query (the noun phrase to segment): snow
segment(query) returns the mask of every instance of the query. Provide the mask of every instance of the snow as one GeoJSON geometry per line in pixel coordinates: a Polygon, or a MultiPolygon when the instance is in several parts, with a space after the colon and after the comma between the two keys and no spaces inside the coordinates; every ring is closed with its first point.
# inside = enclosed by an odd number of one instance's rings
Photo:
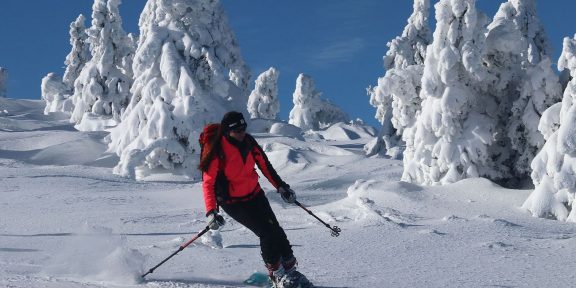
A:
{"type": "Polygon", "coordinates": [[[413,6],[413,12],[409,19],[401,37],[400,36],[387,43],[389,49],[384,57],[385,76],[379,78],[377,86],[368,88],[367,92],[370,97],[370,104],[377,108],[375,118],[382,124],[378,137],[365,147],[366,155],[371,156],[384,154],[400,160],[404,145],[411,148],[411,144],[403,145],[402,141],[413,141],[414,123],[420,110],[420,100],[421,81],[425,56],[427,47],[431,41],[431,37],[428,22],[430,0],[415,0],[413,6]]]}
{"type": "MultiPolygon", "coordinates": [[[[92,26],[84,32],[88,35],[87,41],[90,45],[91,58],[81,69],[74,82],[74,93],[71,98],[74,104],[74,108],[70,121],[77,124],[76,129],[96,127],[92,125],[83,125],[82,121],[86,119],[85,115],[89,114],[89,120],[99,116],[105,120],[112,119],[119,121],[122,113],[127,107],[130,96],[130,88],[132,84],[132,67],[125,67],[133,62],[125,58],[132,58],[135,50],[134,44],[123,29],[118,7],[122,0],[95,0],[92,9],[92,26]]],[[[73,43],[73,51],[79,49],[73,43]]],[[[71,30],[71,38],[75,38],[71,30]]]]}
{"type": "Polygon", "coordinates": [[[493,114],[498,107],[492,95],[482,93],[482,86],[487,75],[487,70],[481,59],[484,51],[486,16],[475,8],[475,0],[442,0],[435,4],[435,15],[437,23],[432,44],[428,45],[422,78],[421,103],[421,111],[415,123],[413,141],[406,141],[406,152],[404,158],[405,167],[403,180],[415,183],[430,185],[442,185],[455,182],[463,179],[483,176],[493,179],[502,178],[504,168],[493,158],[497,158],[490,149],[495,140],[497,119],[493,114]]]}
{"type": "Polygon", "coordinates": [[[335,105],[325,99],[321,98],[322,93],[317,91],[315,85],[315,81],[311,76],[301,73],[296,80],[296,87],[293,96],[293,107],[289,115],[289,124],[299,127],[303,130],[317,130],[339,122],[347,122],[349,118],[345,112],[335,105]]]}
{"type": "MultiPolygon", "coordinates": [[[[576,181],[574,174],[575,169],[574,152],[576,148],[576,140],[574,134],[576,130],[574,124],[576,120],[576,109],[573,104],[576,93],[575,80],[573,79],[568,83],[561,102],[552,106],[545,112],[539,125],[539,129],[546,139],[546,143],[535,157],[531,164],[532,171],[531,176],[536,188],[522,206],[528,209],[534,216],[552,218],[565,221],[576,222],[576,210],[572,209],[574,205],[575,193],[574,189],[576,181]]],[[[558,64],[560,69],[568,68],[573,76],[576,70],[574,58],[575,44],[576,40],[565,38],[563,51],[558,64]]]]}
{"type": "Polygon", "coordinates": [[[247,117],[247,85],[250,74],[240,54],[234,35],[229,26],[223,9],[219,1],[152,0],[147,2],[140,19],[140,37],[133,61],[134,83],[131,88],[131,101],[122,114],[121,121],[111,134],[109,148],[120,157],[120,162],[114,171],[120,175],[133,177],[138,176],[138,170],[146,175],[153,174],[149,170],[160,168],[179,171],[190,177],[199,176],[196,170],[200,148],[197,140],[202,127],[208,123],[219,122],[224,113],[231,110],[243,112],[247,117]]]}
{"type": "Polygon", "coordinates": [[[42,79],[41,90],[42,98],[46,103],[45,114],[57,112],[61,112],[70,115],[74,109],[74,105],[71,99],[70,90],[63,81],[61,77],[54,73],[49,73],[42,79]]]}
{"type": "Polygon", "coordinates": [[[249,96],[248,101],[248,111],[252,118],[276,119],[280,110],[278,95],[278,83],[279,72],[273,66],[266,71],[259,75],[255,82],[255,87],[249,96]]]}
{"type": "Polygon", "coordinates": [[[536,1],[532,0],[510,0],[502,4],[488,27],[486,42],[487,52],[484,58],[490,74],[494,76],[487,83],[487,92],[495,95],[498,106],[498,127],[496,146],[501,146],[492,150],[500,151],[497,158],[501,166],[506,166],[510,173],[506,178],[515,179],[526,179],[531,171],[530,164],[544,143],[543,135],[537,130],[540,117],[547,108],[560,101],[562,92],[559,78],[553,70],[550,58],[551,50],[544,27],[540,22],[537,14],[536,1]]]}
{"type": "MultiPolygon", "coordinates": [[[[254,133],[280,174],[296,191],[299,201],[331,225],[342,228],[341,237],[331,237],[329,230],[298,207],[285,204],[266,181],[262,183],[273,208],[292,243],[302,271],[317,285],[331,287],[569,287],[573,284],[573,260],[576,255],[576,227],[572,223],[536,218],[520,207],[533,190],[505,189],[485,179],[466,179],[449,185],[428,187],[399,181],[403,170],[403,161],[380,158],[367,158],[362,149],[377,131],[358,125],[340,123],[323,130],[304,133],[302,139],[264,132],[254,133]]],[[[138,181],[114,175],[112,169],[120,159],[106,150],[105,138],[109,132],[80,132],[60,114],[43,115],[44,101],[4,99],[0,100],[0,194],[0,287],[94,288],[99,287],[247,287],[241,282],[255,271],[264,271],[256,236],[225,215],[228,222],[218,234],[198,240],[141,281],[139,276],[168,256],[206,226],[200,183],[179,175],[156,173],[138,181]]]]}

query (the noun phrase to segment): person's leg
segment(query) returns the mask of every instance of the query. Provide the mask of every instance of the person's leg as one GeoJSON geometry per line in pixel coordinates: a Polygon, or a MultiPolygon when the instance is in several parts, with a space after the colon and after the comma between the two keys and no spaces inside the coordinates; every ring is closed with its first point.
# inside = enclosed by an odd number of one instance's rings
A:
{"type": "Polygon", "coordinates": [[[272,219],[274,224],[270,227],[273,237],[271,243],[276,246],[281,256],[280,261],[278,261],[272,265],[267,264],[267,266],[271,280],[281,287],[291,288],[295,287],[308,288],[313,286],[306,276],[305,276],[297,270],[297,261],[293,254],[291,246],[284,231],[279,224],[274,214],[266,197],[263,196],[256,201],[258,207],[267,218],[272,219]]]}
{"type": "Polygon", "coordinates": [[[292,255],[292,249],[284,231],[280,226],[272,210],[268,201],[263,192],[254,198],[245,202],[240,202],[221,206],[227,214],[250,230],[260,238],[260,242],[262,257],[266,264],[275,265],[280,262],[281,258],[292,255]]]}
{"type": "Polygon", "coordinates": [[[268,229],[268,238],[264,240],[262,244],[266,246],[271,246],[265,249],[275,249],[279,253],[282,258],[289,258],[293,257],[293,252],[292,247],[283,228],[280,225],[273,211],[267,198],[266,198],[262,192],[262,196],[254,199],[256,203],[257,208],[261,213],[265,219],[267,219],[268,224],[266,228],[268,229]]]}

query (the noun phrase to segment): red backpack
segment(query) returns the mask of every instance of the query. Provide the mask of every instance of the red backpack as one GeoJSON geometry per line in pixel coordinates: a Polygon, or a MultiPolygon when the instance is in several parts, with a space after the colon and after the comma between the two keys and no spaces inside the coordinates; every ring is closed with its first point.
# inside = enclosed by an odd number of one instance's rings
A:
{"type": "MultiPolygon", "coordinates": [[[[218,204],[224,203],[230,198],[228,190],[229,183],[224,173],[223,160],[224,156],[222,151],[217,151],[215,155],[221,159],[220,164],[217,175],[215,185],[215,191],[216,197],[218,204]]],[[[206,125],[200,135],[199,139],[199,143],[201,147],[200,160],[204,155],[204,154],[209,152],[211,149],[210,145],[214,143],[215,138],[218,136],[218,132],[220,128],[220,123],[212,123],[206,125]]]]}
{"type": "Polygon", "coordinates": [[[199,138],[199,142],[201,149],[200,157],[201,156],[202,157],[206,152],[212,150],[210,149],[205,149],[205,147],[209,147],[214,142],[215,138],[218,134],[218,130],[220,129],[220,124],[218,123],[211,123],[206,125],[201,133],[199,138]]]}

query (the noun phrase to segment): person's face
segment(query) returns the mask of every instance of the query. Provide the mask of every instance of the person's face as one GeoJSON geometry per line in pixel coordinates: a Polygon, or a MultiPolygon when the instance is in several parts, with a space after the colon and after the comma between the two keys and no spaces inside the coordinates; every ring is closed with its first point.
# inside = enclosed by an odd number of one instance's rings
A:
{"type": "Polygon", "coordinates": [[[229,135],[234,139],[240,142],[242,142],[244,139],[246,135],[246,128],[238,128],[240,129],[230,130],[229,135]]]}

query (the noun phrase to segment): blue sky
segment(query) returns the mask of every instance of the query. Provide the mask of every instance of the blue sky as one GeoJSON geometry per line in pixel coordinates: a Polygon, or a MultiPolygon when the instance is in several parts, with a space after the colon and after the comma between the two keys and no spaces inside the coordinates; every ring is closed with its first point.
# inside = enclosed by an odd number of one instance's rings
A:
{"type": "MultiPolygon", "coordinates": [[[[253,79],[273,65],[280,71],[279,88],[281,103],[281,119],[287,119],[292,105],[292,95],[298,73],[307,73],[316,80],[317,90],[348,113],[353,118],[361,118],[367,122],[376,125],[374,118],[375,109],[369,105],[369,98],[366,94],[366,87],[377,84],[377,78],[384,74],[382,58],[387,49],[386,43],[396,36],[400,35],[412,10],[412,0],[221,0],[227,13],[231,25],[239,41],[242,54],[252,72],[253,79]]],[[[7,68],[9,73],[8,96],[12,98],[40,99],[40,85],[42,77],[51,71],[62,75],[64,71],[64,60],[70,49],[68,32],[70,23],[82,12],[89,19],[93,0],[59,0],[55,1],[37,0],[0,0],[0,66],[7,68]]],[[[537,0],[538,12],[554,49],[553,62],[556,62],[561,50],[563,37],[572,37],[576,32],[576,21],[572,20],[576,9],[576,0],[537,0]]],[[[126,32],[138,33],[138,19],[146,0],[125,0],[120,8],[126,32]]],[[[477,7],[491,18],[503,0],[477,0],[477,7]]],[[[434,15],[431,10],[430,20],[433,29],[434,15]]]]}

